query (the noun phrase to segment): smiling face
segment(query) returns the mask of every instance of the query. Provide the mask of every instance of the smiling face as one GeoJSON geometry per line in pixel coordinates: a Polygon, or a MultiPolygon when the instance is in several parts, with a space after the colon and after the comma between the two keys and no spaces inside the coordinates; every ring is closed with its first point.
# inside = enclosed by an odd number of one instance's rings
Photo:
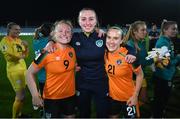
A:
{"type": "Polygon", "coordinates": [[[147,26],[144,24],[139,24],[137,27],[137,28],[134,32],[136,39],[140,40],[138,39],[144,39],[147,34],[147,26]]]}
{"type": "Polygon", "coordinates": [[[21,29],[19,25],[13,25],[9,30],[8,35],[14,38],[20,37],[19,36],[21,29]]]}
{"type": "Polygon", "coordinates": [[[121,45],[123,40],[122,39],[122,31],[118,29],[114,29],[110,28],[107,33],[106,40],[106,45],[108,49],[109,52],[114,52],[118,50],[120,46],[120,43],[121,45]]]}
{"type": "Polygon", "coordinates": [[[93,32],[97,23],[97,19],[95,11],[91,10],[82,10],[79,14],[79,24],[83,31],[87,33],[93,32]]]}
{"type": "Polygon", "coordinates": [[[56,27],[55,25],[54,33],[53,31],[54,40],[59,43],[62,44],[67,44],[71,41],[72,35],[72,29],[68,24],[62,23],[58,23],[56,27]]]}

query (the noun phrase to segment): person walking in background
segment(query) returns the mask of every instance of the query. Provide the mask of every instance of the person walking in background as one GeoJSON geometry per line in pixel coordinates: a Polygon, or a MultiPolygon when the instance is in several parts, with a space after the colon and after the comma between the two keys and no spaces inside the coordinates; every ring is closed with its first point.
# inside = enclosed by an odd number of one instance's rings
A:
{"type": "Polygon", "coordinates": [[[7,26],[7,36],[3,37],[3,38],[0,43],[0,49],[4,56],[7,63],[6,65],[7,75],[8,78],[16,94],[14,102],[12,108],[12,118],[14,118],[23,117],[22,110],[23,104],[25,97],[25,86],[26,88],[25,74],[27,69],[26,64],[24,59],[28,54],[28,46],[27,42],[23,41],[19,38],[20,31],[21,29],[19,25],[13,22],[9,22],[7,26]]]}
{"type": "Polygon", "coordinates": [[[143,21],[136,21],[132,23],[126,36],[125,37],[125,42],[127,42],[127,44],[135,48],[136,50],[137,55],[136,55],[138,60],[139,60],[140,63],[144,73],[144,77],[141,90],[140,89],[139,99],[140,105],[146,103],[148,101],[147,88],[147,84],[146,77],[147,79],[146,75],[147,75],[145,71],[146,66],[150,65],[154,63],[154,60],[152,59],[148,60],[144,59],[146,58],[147,55],[148,57],[146,46],[147,40],[146,42],[145,38],[147,35],[147,27],[145,22],[143,21]]]}
{"type": "Polygon", "coordinates": [[[178,27],[176,22],[174,21],[168,21],[166,20],[162,22],[161,27],[161,33],[160,37],[157,41],[155,46],[156,48],[160,48],[164,46],[168,48],[169,51],[170,49],[170,57],[165,58],[160,62],[162,63],[158,63],[155,65],[156,70],[154,73],[154,95],[154,104],[153,113],[153,117],[158,118],[162,118],[164,115],[164,110],[166,106],[167,102],[169,98],[172,86],[172,81],[175,74],[176,68],[176,64],[180,62],[180,57],[174,55],[174,45],[172,41],[172,38],[177,36],[178,31],[178,27]]]}
{"type": "Polygon", "coordinates": [[[27,73],[27,84],[32,96],[32,102],[34,106],[40,107],[44,107],[45,111],[45,118],[57,118],[62,117],[67,118],[71,118],[75,117],[75,71],[76,57],[74,49],[69,45],[67,44],[71,41],[72,35],[72,29],[73,29],[72,25],[70,21],[62,20],[60,21],[55,22],[54,27],[51,34],[52,39],[56,41],[56,42],[57,43],[53,45],[58,49],[53,53],[49,53],[45,51],[41,52],[41,54],[37,57],[35,59],[29,67],[27,73]],[[46,74],[46,81],[44,86],[43,95],[43,100],[37,89],[37,87],[34,75],[43,67],[45,68],[46,74]],[[43,101],[44,98],[44,103],[43,101]]]}
{"type": "Polygon", "coordinates": [[[149,33],[150,46],[148,50],[152,50],[152,48],[154,48],[156,43],[158,39],[160,34],[157,29],[157,25],[154,23],[152,23],[151,31],[149,33]]]}
{"type": "MultiPolygon", "coordinates": [[[[37,56],[40,55],[42,50],[46,45],[48,43],[48,39],[50,35],[51,31],[51,29],[52,25],[49,23],[45,23],[43,24],[39,27],[35,29],[35,34],[33,40],[33,48],[35,55],[35,57],[39,57],[37,56]]],[[[39,90],[42,97],[43,92],[44,84],[45,86],[46,73],[44,68],[42,68],[37,74],[38,81],[39,85],[39,90]]],[[[42,109],[40,109],[40,116],[42,117],[46,116],[44,114],[44,110],[42,109]]]]}
{"type": "Polygon", "coordinates": [[[106,38],[106,42],[107,50],[105,56],[105,65],[107,74],[109,78],[109,87],[110,107],[110,118],[118,118],[120,113],[123,114],[121,117],[123,116],[126,118],[133,118],[137,117],[136,104],[137,106],[139,91],[140,91],[143,78],[143,72],[140,64],[136,60],[134,63],[130,64],[125,61],[125,55],[126,57],[128,51],[124,44],[123,43],[123,32],[119,27],[113,26],[108,29],[106,38]],[[135,73],[136,77],[136,85],[134,84],[133,79],[133,72],[135,73]]]}
{"type": "MultiPolygon", "coordinates": [[[[35,30],[35,34],[33,40],[33,48],[35,55],[36,58],[39,54],[40,56],[41,51],[46,45],[48,43],[48,39],[50,35],[52,26],[50,23],[45,23],[43,24],[39,27],[36,29],[35,30]]],[[[42,95],[45,81],[46,77],[46,73],[44,68],[43,68],[37,73],[37,77],[39,82],[39,87],[41,95],[42,95]]]]}

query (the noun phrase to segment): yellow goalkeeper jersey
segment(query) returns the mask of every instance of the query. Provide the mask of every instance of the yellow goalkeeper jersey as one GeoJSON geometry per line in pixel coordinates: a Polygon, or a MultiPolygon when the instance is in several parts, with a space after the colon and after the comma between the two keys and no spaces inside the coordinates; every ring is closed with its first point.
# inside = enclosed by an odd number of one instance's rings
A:
{"type": "Polygon", "coordinates": [[[24,53],[26,49],[22,42],[22,40],[18,38],[13,38],[9,36],[6,36],[1,40],[0,45],[0,49],[1,51],[4,55],[5,59],[7,63],[6,69],[7,67],[7,72],[17,71],[22,70],[26,70],[27,68],[26,69],[26,64],[24,60],[25,59],[21,59],[19,58],[23,55],[23,51],[24,53]]]}

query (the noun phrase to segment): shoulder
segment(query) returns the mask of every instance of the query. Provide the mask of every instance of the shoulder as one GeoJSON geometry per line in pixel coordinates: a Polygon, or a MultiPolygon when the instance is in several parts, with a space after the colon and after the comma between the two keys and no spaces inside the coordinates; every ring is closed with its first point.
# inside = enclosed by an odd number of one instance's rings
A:
{"type": "Polygon", "coordinates": [[[8,39],[9,38],[5,36],[1,39],[1,43],[6,42],[8,39]]]}
{"type": "Polygon", "coordinates": [[[158,48],[165,45],[166,47],[169,43],[168,42],[168,38],[167,38],[163,36],[159,36],[161,37],[157,40],[156,45],[157,49],[158,48]]]}
{"type": "Polygon", "coordinates": [[[45,58],[48,54],[48,52],[44,50],[40,50],[42,51],[35,57],[34,62],[35,64],[39,64],[44,58],[45,60],[45,58]]]}
{"type": "Polygon", "coordinates": [[[5,51],[9,48],[7,47],[10,47],[10,45],[7,41],[8,38],[7,37],[3,37],[1,41],[0,42],[0,50],[4,52],[5,51]]]}
{"type": "Polygon", "coordinates": [[[76,38],[81,36],[80,35],[83,33],[79,32],[74,32],[72,36],[72,38],[76,38]]]}
{"type": "Polygon", "coordinates": [[[119,52],[122,52],[123,54],[127,54],[128,50],[128,48],[126,48],[130,46],[123,46],[124,47],[120,47],[119,52]]]}
{"type": "Polygon", "coordinates": [[[127,49],[129,47],[133,47],[134,49],[134,43],[133,39],[129,39],[126,45],[127,49]]]}
{"type": "Polygon", "coordinates": [[[76,44],[74,43],[78,41],[81,39],[81,34],[82,36],[81,32],[74,32],[72,36],[72,38],[70,44],[72,45],[76,44]]]}

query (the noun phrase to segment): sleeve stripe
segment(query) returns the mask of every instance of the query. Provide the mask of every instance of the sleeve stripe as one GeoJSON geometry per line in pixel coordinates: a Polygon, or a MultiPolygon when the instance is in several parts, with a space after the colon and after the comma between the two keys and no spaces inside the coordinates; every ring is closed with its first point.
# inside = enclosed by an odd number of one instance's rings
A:
{"type": "Polygon", "coordinates": [[[48,54],[47,50],[46,52],[41,52],[39,56],[38,54],[38,57],[34,59],[34,63],[36,64],[40,64],[40,63],[48,54]]]}

